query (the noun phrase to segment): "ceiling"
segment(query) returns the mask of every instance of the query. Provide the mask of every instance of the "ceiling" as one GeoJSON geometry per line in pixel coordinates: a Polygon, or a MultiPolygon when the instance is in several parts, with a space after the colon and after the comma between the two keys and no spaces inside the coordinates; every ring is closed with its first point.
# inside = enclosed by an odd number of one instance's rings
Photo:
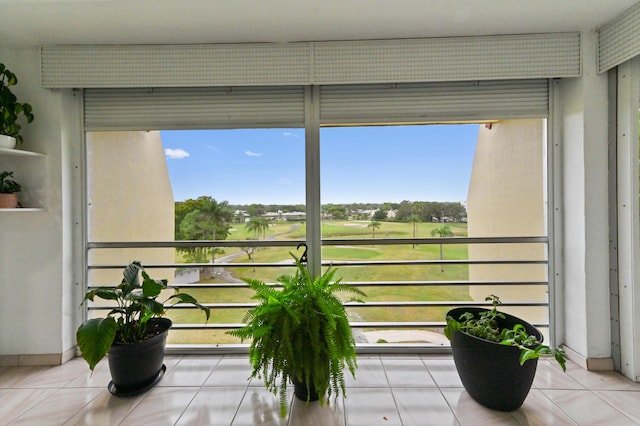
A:
{"type": "Polygon", "coordinates": [[[63,44],[175,44],[306,41],[434,37],[593,30],[610,21],[640,0],[0,0],[0,47],[22,47],[63,44]]]}

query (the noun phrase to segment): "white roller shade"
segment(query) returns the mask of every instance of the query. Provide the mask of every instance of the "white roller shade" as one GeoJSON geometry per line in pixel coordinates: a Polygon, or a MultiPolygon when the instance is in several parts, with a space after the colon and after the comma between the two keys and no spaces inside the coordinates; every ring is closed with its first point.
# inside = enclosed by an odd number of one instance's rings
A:
{"type": "Polygon", "coordinates": [[[304,89],[300,87],[288,87],[181,88],[129,89],[86,89],[84,93],[84,109],[85,131],[113,130],[159,130],[180,129],[270,127],[304,127],[304,89]]]}
{"type": "Polygon", "coordinates": [[[322,86],[320,90],[320,121],[323,125],[382,123],[416,123],[446,121],[471,121],[516,118],[539,118],[548,116],[548,80],[515,80],[509,81],[459,82],[437,83],[328,86],[322,86]]]}
{"type": "Polygon", "coordinates": [[[580,32],[564,33],[499,35],[493,36],[404,39],[244,44],[90,46],[42,46],[41,51],[41,75],[43,88],[112,88],[246,86],[312,85],[335,84],[371,84],[369,83],[525,79],[574,77],[581,75],[580,32]]]}
{"type": "Polygon", "coordinates": [[[598,72],[604,72],[636,56],[640,55],[640,2],[639,2],[610,22],[598,30],[598,72]]]}

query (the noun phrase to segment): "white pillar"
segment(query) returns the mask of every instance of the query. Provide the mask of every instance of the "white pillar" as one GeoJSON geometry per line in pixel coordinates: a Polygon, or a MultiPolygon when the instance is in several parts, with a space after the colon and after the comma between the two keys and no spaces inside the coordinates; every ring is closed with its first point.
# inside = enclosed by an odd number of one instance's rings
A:
{"type": "Polygon", "coordinates": [[[640,57],[619,66],[617,74],[617,127],[616,131],[617,145],[617,165],[618,263],[619,324],[620,338],[620,370],[627,377],[635,381],[640,381],[640,269],[637,265],[640,260],[640,220],[638,200],[639,189],[638,180],[639,175],[638,126],[640,102],[640,57]]]}
{"type": "Polygon", "coordinates": [[[580,78],[563,79],[558,86],[557,97],[560,120],[560,140],[554,141],[561,144],[561,177],[563,234],[555,237],[561,239],[563,267],[557,281],[561,294],[559,306],[563,327],[559,334],[575,360],[590,369],[612,369],[609,295],[609,247],[608,174],[608,112],[607,75],[596,73],[596,34],[587,31],[582,38],[583,74],[580,78]]]}

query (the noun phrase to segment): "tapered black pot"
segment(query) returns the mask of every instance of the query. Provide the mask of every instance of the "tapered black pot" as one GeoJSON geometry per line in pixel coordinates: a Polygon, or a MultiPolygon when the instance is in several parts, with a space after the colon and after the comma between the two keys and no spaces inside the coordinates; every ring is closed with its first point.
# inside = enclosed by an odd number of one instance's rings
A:
{"type": "Polygon", "coordinates": [[[155,329],[157,334],[150,338],[139,342],[128,344],[113,344],[108,353],[108,359],[112,380],[109,389],[113,394],[123,396],[132,395],[143,391],[154,385],[162,376],[165,368],[163,364],[164,354],[168,332],[172,324],[171,320],[164,318],[153,318],[149,320],[148,329],[155,329]]]}
{"type": "MultiPolygon", "coordinates": [[[[456,330],[451,337],[451,345],[454,361],[462,383],[469,395],[480,404],[489,408],[502,411],[513,411],[522,405],[528,394],[533,382],[537,366],[537,359],[528,360],[521,366],[519,362],[519,357],[521,352],[518,348],[484,340],[456,330]]],[[[543,336],[534,326],[518,318],[508,314],[504,314],[506,318],[501,321],[500,327],[512,328],[516,324],[522,324],[526,329],[528,334],[536,336],[541,343],[543,336]]],[[[478,313],[487,310],[480,308],[454,308],[447,314],[457,320],[464,312],[471,312],[477,317],[478,313]]]]}
{"type": "Polygon", "coordinates": [[[307,386],[306,382],[300,382],[297,380],[293,379],[294,389],[294,395],[299,399],[303,401],[315,401],[319,400],[319,396],[315,389],[315,385],[312,380],[309,386],[309,391],[307,390],[307,386]]]}

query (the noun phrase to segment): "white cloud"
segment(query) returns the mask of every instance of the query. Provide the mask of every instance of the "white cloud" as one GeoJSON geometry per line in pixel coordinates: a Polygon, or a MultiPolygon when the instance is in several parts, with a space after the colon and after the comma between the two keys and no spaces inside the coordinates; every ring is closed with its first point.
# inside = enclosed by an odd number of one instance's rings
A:
{"type": "Polygon", "coordinates": [[[245,155],[255,157],[263,156],[261,155],[263,154],[259,153],[253,152],[249,150],[247,150],[246,152],[245,150],[245,155]]]}
{"type": "Polygon", "coordinates": [[[165,154],[168,158],[173,159],[182,159],[190,156],[190,154],[186,151],[185,150],[180,148],[176,149],[171,149],[167,148],[166,150],[165,148],[165,154]]]}
{"type": "Polygon", "coordinates": [[[284,131],[283,136],[288,137],[292,137],[296,138],[300,137],[298,135],[291,132],[285,132],[284,131]]]}

